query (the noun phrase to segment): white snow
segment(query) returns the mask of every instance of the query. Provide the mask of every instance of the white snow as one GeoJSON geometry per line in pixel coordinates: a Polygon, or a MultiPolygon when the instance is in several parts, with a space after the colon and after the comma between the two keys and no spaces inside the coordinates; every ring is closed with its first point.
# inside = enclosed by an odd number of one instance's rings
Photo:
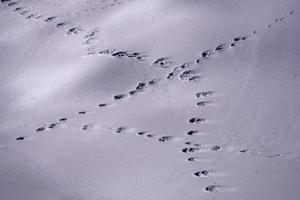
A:
{"type": "Polygon", "coordinates": [[[7,200],[130,200],[190,200],[194,199],[267,200],[281,199],[298,200],[300,196],[300,67],[300,13],[300,2],[296,0],[254,0],[250,1],[232,0],[223,1],[209,0],[87,0],[80,1],[37,0],[1,0],[0,5],[0,199],[7,200]]]}

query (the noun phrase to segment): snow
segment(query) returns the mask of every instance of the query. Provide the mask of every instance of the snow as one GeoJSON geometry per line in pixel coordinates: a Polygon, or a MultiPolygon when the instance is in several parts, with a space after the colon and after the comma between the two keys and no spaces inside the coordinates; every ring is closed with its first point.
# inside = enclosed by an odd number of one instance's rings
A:
{"type": "Polygon", "coordinates": [[[300,126],[300,77],[299,0],[257,0],[248,1],[232,0],[225,1],[207,0],[97,0],[74,1],[42,0],[2,0],[0,4],[0,199],[7,200],[31,199],[113,200],[222,199],[266,200],[281,199],[298,200],[300,196],[300,138],[299,134],[300,126]]]}

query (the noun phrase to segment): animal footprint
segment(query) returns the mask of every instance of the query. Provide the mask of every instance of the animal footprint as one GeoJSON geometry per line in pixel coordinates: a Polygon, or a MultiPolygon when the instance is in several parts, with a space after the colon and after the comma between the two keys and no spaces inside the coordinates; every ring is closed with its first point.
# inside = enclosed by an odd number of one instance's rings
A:
{"type": "Polygon", "coordinates": [[[210,162],[213,160],[209,159],[202,158],[196,157],[189,157],[187,160],[187,161],[192,162],[210,162]]]}
{"type": "Polygon", "coordinates": [[[171,136],[163,136],[157,139],[159,140],[157,141],[162,142],[168,142],[173,140],[173,137],[171,136]]]}
{"type": "Polygon", "coordinates": [[[189,148],[185,148],[181,150],[183,153],[191,153],[199,151],[200,149],[196,147],[193,147],[189,148]]]}
{"type": "Polygon", "coordinates": [[[45,19],[45,22],[50,22],[56,19],[58,17],[54,16],[51,16],[53,17],[47,17],[49,18],[45,19]]]}
{"type": "Polygon", "coordinates": [[[222,148],[220,146],[216,145],[212,147],[211,150],[214,151],[218,151],[222,148]]]}
{"type": "Polygon", "coordinates": [[[197,75],[195,76],[193,76],[187,80],[190,82],[196,82],[200,80],[201,78],[201,76],[197,75]]]}
{"type": "Polygon", "coordinates": [[[126,133],[124,132],[128,129],[125,127],[119,127],[118,129],[117,127],[116,133],[126,133]]]}
{"type": "Polygon", "coordinates": [[[98,107],[107,107],[109,105],[105,103],[101,103],[103,104],[99,104],[98,107]]]}
{"type": "Polygon", "coordinates": [[[70,29],[67,31],[67,34],[71,35],[72,34],[77,35],[75,34],[80,34],[78,33],[82,31],[83,30],[77,27],[74,27],[70,29]]]}
{"type": "Polygon", "coordinates": [[[45,127],[40,127],[36,129],[35,132],[41,132],[46,130],[45,127]]]}
{"type": "Polygon", "coordinates": [[[190,136],[201,135],[201,132],[197,130],[190,130],[192,131],[188,131],[186,134],[190,136]]]}
{"type": "Polygon", "coordinates": [[[195,172],[193,175],[196,177],[208,177],[210,173],[211,175],[212,171],[210,170],[203,170],[201,171],[195,172]]]}
{"type": "Polygon", "coordinates": [[[89,130],[94,128],[94,125],[92,124],[87,124],[83,126],[82,129],[83,130],[89,130]]]}
{"type": "Polygon", "coordinates": [[[56,26],[57,28],[61,28],[67,25],[67,23],[65,22],[59,22],[61,23],[57,23],[56,26]]]}
{"type": "Polygon", "coordinates": [[[197,73],[195,70],[188,70],[184,71],[181,75],[180,73],[179,77],[182,81],[183,80],[187,80],[197,73]]]}
{"type": "Polygon", "coordinates": [[[7,5],[10,7],[16,6],[16,5],[20,3],[21,2],[11,2],[7,5]]]}
{"type": "Polygon", "coordinates": [[[21,136],[23,137],[20,137],[16,138],[16,141],[21,141],[25,139],[25,137],[21,136]]]}
{"type": "Polygon", "coordinates": [[[115,95],[113,98],[113,99],[118,100],[120,100],[125,98],[128,96],[125,94],[121,94],[119,95],[115,95]]]}
{"type": "Polygon", "coordinates": [[[160,68],[164,69],[168,68],[172,65],[172,61],[170,61],[167,57],[164,57],[160,58],[153,62],[152,66],[156,68],[160,68]]]}
{"type": "Polygon", "coordinates": [[[207,121],[203,118],[199,118],[193,117],[195,118],[191,118],[189,121],[189,123],[196,124],[200,124],[205,122],[207,121]]]}
{"type": "Polygon", "coordinates": [[[51,129],[52,129],[58,126],[58,123],[53,123],[51,124],[50,124],[48,128],[51,129]]]}
{"type": "Polygon", "coordinates": [[[210,96],[214,93],[211,91],[203,91],[205,92],[200,92],[196,94],[196,98],[205,98],[210,96]]]}
{"type": "Polygon", "coordinates": [[[216,52],[220,52],[226,50],[224,49],[228,48],[229,45],[225,44],[220,44],[222,45],[217,46],[215,49],[216,52]]]}
{"type": "Polygon", "coordinates": [[[212,185],[206,186],[204,189],[204,191],[209,192],[213,192],[214,193],[219,191],[221,187],[220,185],[214,184],[212,185]]]}
{"type": "Polygon", "coordinates": [[[60,122],[64,122],[67,121],[67,118],[60,118],[59,120],[60,122]]]}
{"type": "Polygon", "coordinates": [[[197,101],[196,106],[201,107],[206,106],[210,104],[210,101],[201,101],[199,102],[198,103],[197,101]]]}

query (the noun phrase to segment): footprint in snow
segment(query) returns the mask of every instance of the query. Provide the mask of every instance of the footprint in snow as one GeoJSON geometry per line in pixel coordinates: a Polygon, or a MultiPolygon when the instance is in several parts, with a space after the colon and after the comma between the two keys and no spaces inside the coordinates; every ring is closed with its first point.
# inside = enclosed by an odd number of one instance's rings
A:
{"type": "Polygon", "coordinates": [[[204,123],[207,121],[203,118],[198,118],[194,117],[194,118],[189,119],[189,123],[194,124],[199,124],[204,123]]]}
{"type": "Polygon", "coordinates": [[[67,23],[65,22],[59,22],[61,23],[57,23],[56,26],[57,28],[61,28],[67,25],[67,23]]]}
{"type": "Polygon", "coordinates": [[[159,138],[158,139],[159,142],[163,142],[164,143],[169,142],[173,140],[173,137],[171,136],[163,136],[159,138]]]}
{"type": "Polygon", "coordinates": [[[125,133],[127,129],[127,127],[123,126],[118,128],[117,128],[115,132],[118,133],[125,133]]]}
{"type": "Polygon", "coordinates": [[[189,148],[184,148],[180,151],[183,153],[193,153],[199,151],[200,151],[200,149],[196,147],[191,147],[189,148]]]}
{"type": "Polygon", "coordinates": [[[198,98],[205,98],[209,97],[213,95],[213,91],[202,91],[204,92],[199,92],[195,95],[197,99],[198,98]]]}
{"type": "Polygon", "coordinates": [[[152,67],[156,68],[160,68],[165,69],[169,68],[173,63],[169,58],[165,57],[162,57],[156,60],[152,63],[152,67]]]}
{"type": "Polygon", "coordinates": [[[78,34],[83,30],[77,27],[72,27],[74,28],[69,29],[67,32],[68,35],[72,35],[70,34],[77,35],[78,34]]]}
{"type": "Polygon", "coordinates": [[[54,21],[57,17],[55,16],[51,16],[53,17],[49,17],[43,21],[48,22],[54,21]]]}
{"type": "Polygon", "coordinates": [[[208,101],[199,101],[201,102],[197,102],[196,105],[198,107],[202,107],[207,106],[212,102],[208,101]]]}
{"type": "Polygon", "coordinates": [[[121,95],[116,95],[112,98],[115,100],[120,100],[124,99],[128,97],[126,94],[119,94],[121,95]]]}

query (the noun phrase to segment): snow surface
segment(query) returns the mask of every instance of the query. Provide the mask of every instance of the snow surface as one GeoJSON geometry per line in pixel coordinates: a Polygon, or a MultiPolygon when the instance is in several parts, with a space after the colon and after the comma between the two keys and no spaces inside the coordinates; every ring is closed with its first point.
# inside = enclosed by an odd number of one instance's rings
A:
{"type": "Polygon", "coordinates": [[[300,20],[300,0],[294,0],[132,0],[1,0],[0,7],[0,200],[195,200],[242,200],[300,200],[300,20]]]}

